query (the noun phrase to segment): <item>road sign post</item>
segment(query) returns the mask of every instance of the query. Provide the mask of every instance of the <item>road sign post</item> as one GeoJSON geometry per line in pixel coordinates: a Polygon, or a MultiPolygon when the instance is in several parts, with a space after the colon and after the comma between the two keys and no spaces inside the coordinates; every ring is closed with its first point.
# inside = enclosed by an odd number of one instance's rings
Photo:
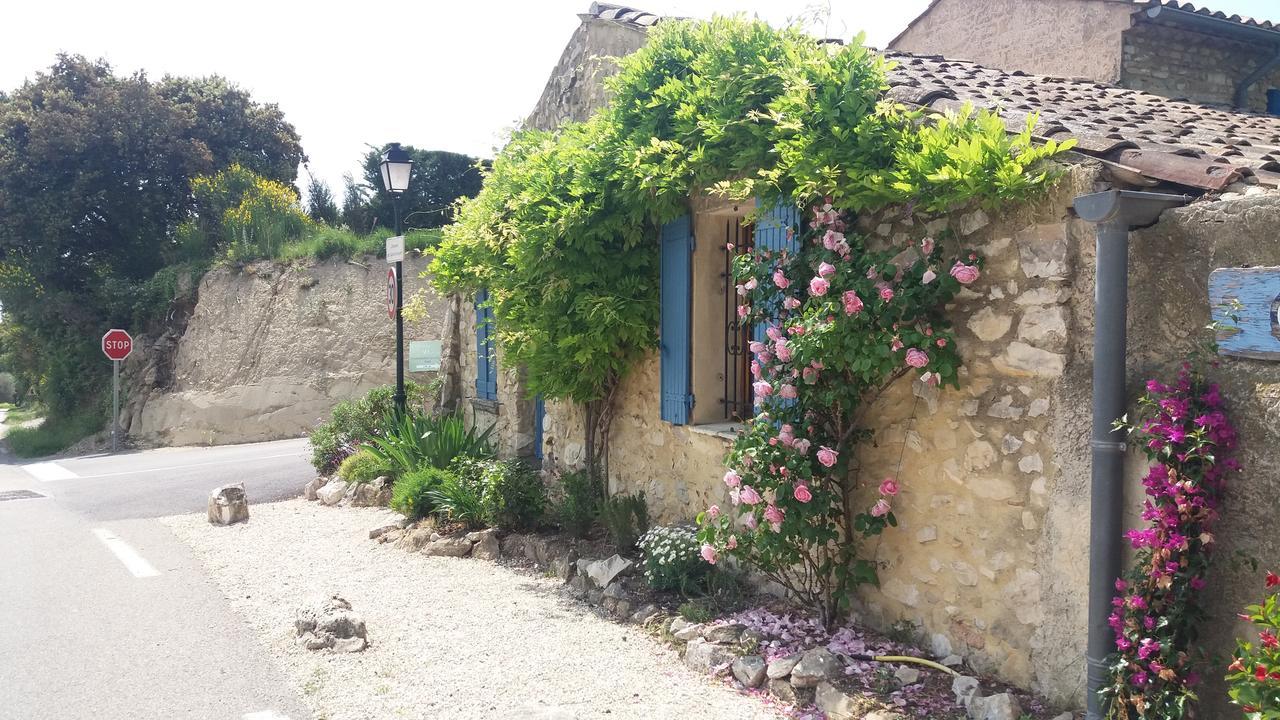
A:
{"type": "Polygon", "coordinates": [[[119,374],[120,362],[128,357],[132,350],[132,339],[127,331],[120,329],[111,329],[102,337],[101,346],[104,353],[113,363],[113,406],[111,435],[113,452],[118,451],[119,417],[119,374]]]}

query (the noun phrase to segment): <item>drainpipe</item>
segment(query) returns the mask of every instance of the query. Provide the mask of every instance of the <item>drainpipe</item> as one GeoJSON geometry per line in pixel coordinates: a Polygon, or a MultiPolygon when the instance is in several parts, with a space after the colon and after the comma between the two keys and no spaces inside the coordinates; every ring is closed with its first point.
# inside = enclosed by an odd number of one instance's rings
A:
{"type": "Polygon", "coordinates": [[[1165,209],[1186,204],[1191,199],[1186,196],[1132,191],[1113,190],[1076,197],[1074,212],[1085,221],[1097,224],[1093,377],[1092,455],[1087,669],[1087,720],[1103,720],[1103,709],[1097,692],[1108,683],[1107,657],[1114,648],[1114,636],[1108,624],[1115,581],[1121,574],[1122,543],[1124,435],[1113,428],[1114,422],[1126,413],[1126,340],[1129,230],[1153,224],[1165,209]]]}

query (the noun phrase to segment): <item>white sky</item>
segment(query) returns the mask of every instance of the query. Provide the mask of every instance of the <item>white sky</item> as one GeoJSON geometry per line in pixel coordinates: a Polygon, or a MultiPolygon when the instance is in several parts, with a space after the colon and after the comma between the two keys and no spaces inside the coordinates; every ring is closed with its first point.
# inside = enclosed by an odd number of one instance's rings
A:
{"type": "MultiPolygon", "coordinates": [[[[530,112],[589,0],[341,0],[15,0],[5,4],[4,40],[0,42],[0,88],[14,89],[34,73],[49,66],[59,50],[108,59],[120,74],[145,69],[151,76],[220,74],[252,92],[256,101],[277,103],[299,132],[313,172],[329,183],[339,198],[343,172],[358,174],[358,163],[367,145],[393,141],[490,157],[510,127],[530,112]]],[[[814,31],[832,37],[850,37],[864,29],[871,45],[882,47],[929,3],[921,0],[636,0],[638,7],[660,14],[696,17],[743,12],[777,24],[830,9],[828,26],[814,31]]],[[[1274,0],[1213,0],[1214,9],[1265,16],[1274,0]]]]}
{"type": "MultiPolygon", "coordinates": [[[[506,130],[529,113],[590,0],[368,1],[225,0],[200,2],[165,0],[20,0],[5,8],[5,39],[0,44],[0,88],[11,90],[52,63],[59,50],[108,59],[119,74],[144,69],[150,76],[220,74],[250,91],[256,100],[278,103],[299,132],[313,172],[330,184],[339,199],[343,172],[358,174],[358,162],[368,144],[397,141],[428,149],[443,149],[491,158],[506,130]]],[[[926,5],[928,0],[833,0],[829,35],[850,37],[864,27],[872,44],[883,45],[926,5]]],[[[803,0],[640,0],[636,5],[651,12],[696,17],[743,12],[780,24],[826,4],[803,0]]]]}

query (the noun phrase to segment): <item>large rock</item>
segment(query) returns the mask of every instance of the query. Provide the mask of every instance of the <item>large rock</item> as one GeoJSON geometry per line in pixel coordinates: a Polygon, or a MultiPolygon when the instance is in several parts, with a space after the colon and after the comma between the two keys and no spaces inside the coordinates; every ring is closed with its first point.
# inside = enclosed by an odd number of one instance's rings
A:
{"type": "Polygon", "coordinates": [[[585,574],[595,587],[602,589],[608,586],[616,577],[630,568],[633,564],[631,560],[623,558],[617,553],[607,559],[593,560],[582,559],[578,561],[578,571],[585,574]]]}
{"type": "Polygon", "coordinates": [[[987,697],[975,696],[968,705],[968,717],[972,720],[1019,720],[1023,712],[1017,698],[1007,692],[987,697]]]}
{"type": "Polygon", "coordinates": [[[442,538],[428,542],[421,547],[421,552],[429,556],[464,557],[472,551],[472,543],[461,536],[456,538],[442,538]]]}
{"type": "Polygon", "coordinates": [[[732,673],[736,679],[748,688],[755,688],[760,686],[766,678],[766,663],[763,657],[757,655],[741,656],[734,660],[731,666],[732,673]]]}
{"type": "Polygon", "coordinates": [[[744,625],[731,623],[720,625],[710,628],[704,632],[704,636],[708,641],[719,644],[733,644],[739,642],[746,628],[744,625]]]}
{"type": "Polygon", "coordinates": [[[694,624],[686,624],[673,632],[674,639],[681,641],[691,641],[695,639],[701,638],[704,628],[703,624],[698,623],[694,624]]]}
{"type": "Polygon", "coordinates": [[[499,559],[501,552],[496,530],[490,529],[467,534],[466,539],[473,544],[470,555],[475,558],[493,561],[499,559]]]}
{"type": "Polygon", "coordinates": [[[318,498],[317,491],[328,482],[328,478],[322,476],[318,476],[305,485],[303,493],[305,499],[309,501],[316,501],[318,498]]]}
{"type": "Polygon", "coordinates": [[[390,480],[385,477],[379,477],[370,482],[358,484],[355,488],[352,496],[351,505],[355,507],[384,507],[390,504],[392,490],[390,480]]]}
{"type": "Polygon", "coordinates": [[[957,704],[967,707],[979,691],[979,682],[976,678],[969,676],[956,676],[952,683],[952,690],[957,704]]]}
{"type": "Polygon", "coordinates": [[[859,693],[853,694],[844,692],[831,683],[824,680],[816,686],[815,704],[826,716],[828,720],[861,720],[871,717],[867,712],[876,712],[877,704],[859,693]]]}
{"type": "Polygon", "coordinates": [[[364,619],[352,611],[350,603],[337,594],[299,611],[295,620],[295,629],[298,643],[310,650],[328,649],[338,652],[359,652],[367,647],[367,633],[364,619]]]}
{"type": "Polygon", "coordinates": [[[344,497],[348,490],[347,484],[341,480],[335,478],[327,483],[317,491],[317,497],[319,501],[326,505],[333,506],[338,504],[344,497]]]}
{"type": "Polygon", "coordinates": [[[239,522],[243,522],[249,520],[249,512],[246,493],[243,483],[220,486],[212,491],[208,503],[208,519],[210,523],[217,525],[229,525],[239,522]]]}
{"type": "Polygon", "coordinates": [[[805,652],[792,670],[790,680],[792,685],[797,688],[805,688],[814,687],[824,681],[837,676],[841,669],[840,663],[833,653],[825,648],[815,648],[805,652]]]}
{"type": "Polygon", "coordinates": [[[784,658],[779,658],[769,662],[767,669],[767,677],[770,679],[782,679],[788,677],[802,656],[798,653],[784,658]]]}
{"type": "Polygon", "coordinates": [[[710,672],[730,663],[734,660],[734,654],[725,647],[708,642],[700,637],[691,641],[686,645],[684,653],[684,661],[687,666],[693,669],[705,672],[710,672]]]}

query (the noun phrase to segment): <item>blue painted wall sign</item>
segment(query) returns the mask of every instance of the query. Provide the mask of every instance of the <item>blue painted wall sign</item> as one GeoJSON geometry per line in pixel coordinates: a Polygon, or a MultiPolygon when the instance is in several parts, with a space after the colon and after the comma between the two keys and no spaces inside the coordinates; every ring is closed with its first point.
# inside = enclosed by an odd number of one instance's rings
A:
{"type": "Polygon", "coordinates": [[[1280,361],[1280,267],[1258,267],[1254,268],[1223,268],[1213,271],[1209,278],[1209,295],[1213,320],[1219,324],[1218,341],[1221,355],[1280,361]]]}

